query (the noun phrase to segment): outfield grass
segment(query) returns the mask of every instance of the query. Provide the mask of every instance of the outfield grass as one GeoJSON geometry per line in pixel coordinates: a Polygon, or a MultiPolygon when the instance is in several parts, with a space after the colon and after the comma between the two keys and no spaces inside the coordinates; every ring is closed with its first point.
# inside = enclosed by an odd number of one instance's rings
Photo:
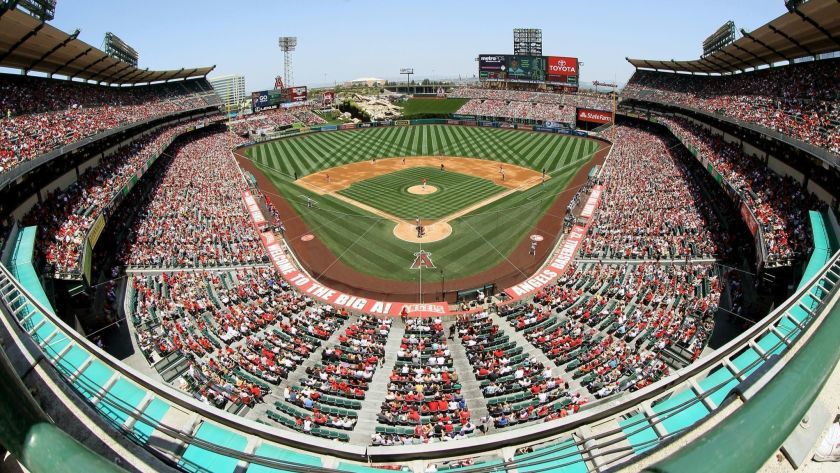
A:
{"type": "Polygon", "coordinates": [[[462,106],[466,103],[468,99],[453,98],[451,99],[411,98],[402,104],[403,109],[402,113],[404,117],[409,118],[419,115],[430,114],[448,115],[456,112],[462,106]]]}
{"type": "Polygon", "coordinates": [[[410,219],[418,216],[424,219],[439,219],[505,190],[505,188],[485,179],[430,167],[417,167],[397,171],[357,182],[338,193],[384,211],[399,218],[410,219]],[[425,177],[430,185],[439,189],[435,193],[423,195],[410,194],[407,190],[410,186],[420,185],[425,177]]]}
{"type": "MultiPolygon", "coordinates": [[[[419,273],[408,268],[419,245],[397,240],[393,235],[393,223],[336,198],[317,195],[294,183],[293,174],[300,176],[339,165],[381,157],[433,155],[439,151],[446,155],[483,158],[514,164],[539,171],[544,168],[553,176],[544,185],[518,192],[452,221],[453,235],[443,241],[421,245],[423,249],[431,252],[435,265],[444,271],[447,281],[471,275],[503,262],[516,245],[534,226],[560,192],[576,192],[566,188],[567,183],[598,149],[596,142],[569,136],[487,128],[438,125],[423,126],[374,128],[349,132],[319,133],[261,144],[247,150],[246,154],[273,182],[313,231],[343,262],[359,271],[388,279],[418,281],[419,273]],[[318,208],[307,209],[305,199],[307,195],[318,201],[318,208]]],[[[423,271],[422,281],[432,283],[441,279],[440,271],[423,271]]]]}

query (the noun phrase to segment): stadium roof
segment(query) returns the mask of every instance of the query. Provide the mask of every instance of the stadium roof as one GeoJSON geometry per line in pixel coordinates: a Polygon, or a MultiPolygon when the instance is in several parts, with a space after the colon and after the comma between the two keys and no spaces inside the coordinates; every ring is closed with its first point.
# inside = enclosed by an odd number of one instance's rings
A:
{"type": "Polygon", "coordinates": [[[85,42],[77,39],[78,31],[70,35],[19,10],[0,8],[0,66],[19,69],[54,74],[112,84],[131,84],[182,79],[206,75],[213,70],[215,66],[164,71],[153,71],[137,68],[110,56],[85,42]]]}
{"type": "Polygon", "coordinates": [[[730,73],[786,61],[840,50],[840,0],[811,0],[792,12],[788,12],[751,32],[742,31],[743,36],[734,42],[704,58],[686,61],[665,60],[625,59],[637,68],[643,68],[707,74],[720,73],[730,73]]]}

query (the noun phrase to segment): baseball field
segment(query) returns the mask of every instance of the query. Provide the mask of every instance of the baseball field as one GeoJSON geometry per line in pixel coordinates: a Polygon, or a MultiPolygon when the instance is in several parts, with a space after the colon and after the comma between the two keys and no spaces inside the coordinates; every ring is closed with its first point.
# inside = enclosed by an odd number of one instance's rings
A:
{"type": "Polygon", "coordinates": [[[287,230],[286,238],[313,275],[328,280],[340,280],[352,287],[352,274],[362,273],[377,281],[432,284],[471,282],[471,277],[494,268],[495,274],[524,279],[541,261],[556,238],[567,200],[577,191],[581,178],[604,148],[598,141],[570,136],[503,129],[441,125],[387,127],[304,135],[251,146],[239,155],[240,164],[256,173],[262,189],[279,209],[287,230]],[[544,238],[536,256],[528,255],[529,236],[537,233],[544,238]],[[427,252],[433,266],[412,267],[420,251],[427,252]],[[421,219],[425,235],[415,234],[417,216],[421,219]]]}

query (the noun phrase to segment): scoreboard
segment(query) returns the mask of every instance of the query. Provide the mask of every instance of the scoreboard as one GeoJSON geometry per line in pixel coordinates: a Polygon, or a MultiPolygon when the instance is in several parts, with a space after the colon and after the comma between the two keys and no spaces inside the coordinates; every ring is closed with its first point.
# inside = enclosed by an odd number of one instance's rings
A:
{"type": "Polygon", "coordinates": [[[253,109],[256,111],[267,108],[274,108],[279,106],[283,103],[281,91],[275,90],[268,90],[264,91],[252,92],[251,96],[253,109]]]}
{"type": "Polygon", "coordinates": [[[534,56],[495,54],[480,54],[479,59],[479,81],[488,81],[530,83],[544,83],[561,86],[578,87],[579,69],[578,58],[555,56],[534,56]]]}
{"type": "Polygon", "coordinates": [[[308,91],[306,86],[300,86],[298,87],[288,87],[282,90],[271,90],[252,92],[251,97],[253,110],[256,111],[269,108],[276,108],[288,103],[299,103],[308,101],[308,91]]]}

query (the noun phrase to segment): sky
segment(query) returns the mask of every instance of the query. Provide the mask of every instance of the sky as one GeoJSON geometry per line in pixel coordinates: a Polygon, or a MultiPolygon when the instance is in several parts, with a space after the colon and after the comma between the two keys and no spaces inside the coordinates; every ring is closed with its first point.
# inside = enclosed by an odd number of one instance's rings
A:
{"type": "Polygon", "coordinates": [[[457,0],[387,1],[369,0],[227,1],[209,0],[58,0],[55,18],[51,24],[67,32],[80,28],[80,39],[100,48],[106,31],[116,34],[140,53],[140,67],[160,70],[213,65],[217,68],[209,75],[244,74],[248,91],[273,88],[274,77],[283,73],[283,56],[277,45],[278,36],[298,36],[298,48],[293,54],[294,85],[323,86],[364,76],[398,80],[400,67],[414,67],[414,79],[471,77],[477,74],[477,55],[512,53],[513,28],[542,28],[544,55],[579,57],[581,82],[600,81],[626,83],[634,69],[624,58],[693,60],[701,55],[701,42],[726,21],[732,19],[738,28],[752,30],[785,13],[784,0],[743,0],[615,1],[457,0]]]}

